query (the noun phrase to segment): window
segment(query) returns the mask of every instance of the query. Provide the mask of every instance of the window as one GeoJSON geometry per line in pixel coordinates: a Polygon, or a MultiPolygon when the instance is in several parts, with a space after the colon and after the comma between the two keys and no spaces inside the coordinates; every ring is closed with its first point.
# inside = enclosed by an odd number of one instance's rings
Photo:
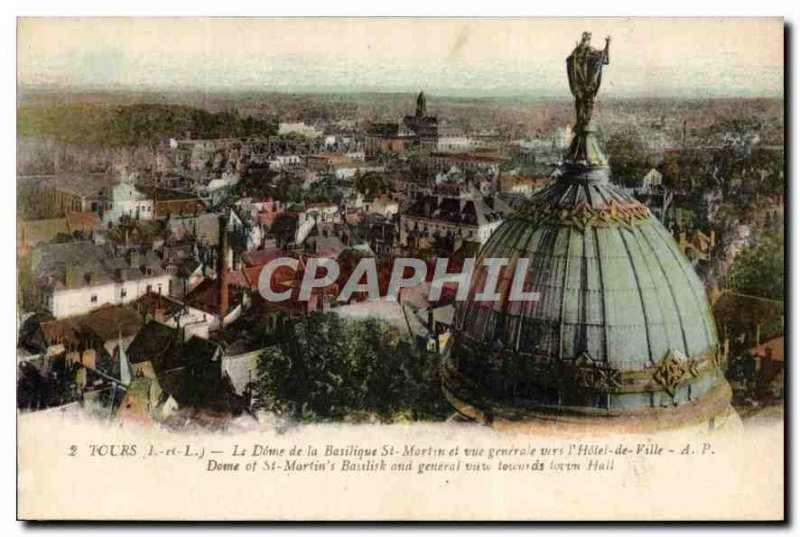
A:
{"type": "Polygon", "coordinates": [[[98,297],[95,293],[94,295],[91,295],[90,299],[91,303],[97,303],[98,297]]]}
{"type": "Polygon", "coordinates": [[[124,288],[123,287],[120,291],[120,297],[123,299],[127,297],[127,290],[124,288]]]}
{"type": "Polygon", "coordinates": [[[146,293],[150,293],[152,290],[152,285],[149,285],[149,283],[146,287],[146,293]]]}

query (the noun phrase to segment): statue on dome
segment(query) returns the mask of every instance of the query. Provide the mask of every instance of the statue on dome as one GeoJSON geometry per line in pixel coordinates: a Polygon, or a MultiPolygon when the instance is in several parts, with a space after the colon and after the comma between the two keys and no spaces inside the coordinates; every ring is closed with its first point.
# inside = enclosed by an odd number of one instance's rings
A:
{"type": "Polygon", "coordinates": [[[600,86],[603,66],[609,64],[609,58],[610,36],[606,38],[604,50],[595,49],[591,48],[591,32],[583,32],[581,41],[566,60],[570,89],[575,98],[576,116],[576,131],[582,130],[589,125],[593,112],[594,100],[600,86]]]}

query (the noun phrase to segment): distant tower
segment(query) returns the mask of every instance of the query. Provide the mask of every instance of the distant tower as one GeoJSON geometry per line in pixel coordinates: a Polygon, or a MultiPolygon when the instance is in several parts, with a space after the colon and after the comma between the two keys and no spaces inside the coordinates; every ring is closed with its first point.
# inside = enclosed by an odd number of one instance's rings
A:
{"type": "Polygon", "coordinates": [[[427,116],[426,102],[426,98],[424,92],[422,91],[418,94],[416,109],[416,114],[415,114],[417,118],[422,118],[427,116]]]}

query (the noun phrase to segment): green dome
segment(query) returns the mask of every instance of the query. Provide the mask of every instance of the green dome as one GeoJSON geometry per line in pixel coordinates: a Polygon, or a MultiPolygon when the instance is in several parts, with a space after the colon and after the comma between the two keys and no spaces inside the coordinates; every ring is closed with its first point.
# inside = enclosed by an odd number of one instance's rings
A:
{"type": "Polygon", "coordinates": [[[504,405],[565,408],[581,411],[620,410],[676,404],[696,400],[722,379],[718,366],[721,358],[716,332],[702,284],[668,231],[642,204],[609,183],[606,169],[568,169],[563,176],[505,221],[484,246],[479,255],[470,296],[457,306],[455,338],[445,369],[445,388],[453,392],[466,391],[468,400],[484,398],[504,405]],[[482,289],[482,258],[529,259],[525,290],[540,293],[537,301],[475,301],[475,293],[482,289]]]}
{"type": "Polygon", "coordinates": [[[468,300],[457,305],[454,337],[442,370],[444,395],[464,414],[483,419],[499,411],[515,420],[544,414],[601,416],[637,414],[663,423],[714,415],[730,406],[730,390],[719,368],[727,355],[719,346],[712,316],[700,281],[668,232],[643,204],[610,184],[608,161],[595,134],[597,130],[592,117],[603,66],[609,64],[609,39],[604,50],[593,50],[586,35],[567,60],[567,72],[576,110],[575,134],[565,154],[561,177],[500,225],[479,254],[468,300]],[[522,258],[528,261],[524,292],[538,292],[538,301],[509,301],[510,276],[500,279],[499,301],[475,300],[476,293],[482,291],[487,269],[481,265],[484,258],[511,258],[511,273],[522,258]],[[665,412],[662,407],[679,407],[679,411],[665,412]]]}

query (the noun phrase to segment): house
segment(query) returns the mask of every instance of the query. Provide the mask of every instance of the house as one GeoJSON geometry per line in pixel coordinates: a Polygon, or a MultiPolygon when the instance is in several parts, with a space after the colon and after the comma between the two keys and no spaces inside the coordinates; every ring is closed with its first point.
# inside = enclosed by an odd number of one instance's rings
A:
{"type": "Polygon", "coordinates": [[[550,178],[546,176],[523,176],[507,174],[500,177],[500,190],[502,194],[518,196],[529,198],[536,192],[545,188],[550,184],[550,178]]]}
{"type": "Polygon", "coordinates": [[[494,175],[499,174],[501,164],[506,160],[498,153],[481,153],[477,152],[469,153],[446,153],[436,152],[429,155],[432,162],[438,169],[448,170],[453,167],[463,171],[471,171],[487,173],[494,175]]]}
{"type": "Polygon", "coordinates": [[[150,251],[142,252],[136,248],[120,252],[116,252],[110,248],[87,241],[45,244],[32,251],[31,267],[34,280],[22,290],[25,303],[50,313],[57,319],[87,313],[105,304],[118,305],[130,303],[150,291],[168,293],[171,279],[161,265],[161,260],[155,252],[150,251]]]}
{"type": "Polygon", "coordinates": [[[366,158],[372,158],[382,154],[402,154],[412,147],[415,139],[414,133],[405,127],[396,122],[386,122],[382,123],[373,123],[368,126],[365,135],[364,146],[366,158]]]}
{"type": "Polygon", "coordinates": [[[158,219],[175,216],[191,215],[195,215],[205,212],[205,207],[199,197],[192,193],[162,188],[156,188],[148,191],[148,197],[153,199],[154,206],[154,218],[158,219]]]}
{"type": "Polygon", "coordinates": [[[194,310],[199,311],[208,327],[208,331],[216,330],[238,318],[249,303],[249,296],[239,288],[229,284],[229,279],[232,271],[225,270],[217,280],[205,279],[194,289],[184,297],[185,304],[194,310]],[[221,294],[222,285],[228,290],[221,294]]]}
{"type": "MultiPolygon", "coordinates": [[[[134,309],[129,306],[106,305],[88,314],[58,319],[46,316],[40,316],[29,325],[22,343],[26,348],[39,352],[47,358],[64,353],[81,353],[102,351],[112,356],[118,345],[128,346],[144,323],[142,316],[134,309]]],[[[81,362],[89,361],[88,355],[81,362]]]]}
{"type": "Polygon", "coordinates": [[[242,198],[236,202],[235,206],[242,217],[247,218],[251,221],[252,225],[261,227],[262,230],[268,230],[272,225],[275,219],[285,211],[284,204],[278,201],[270,199],[262,200],[258,200],[251,198],[242,198]]]}
{"type": "Polygon", "coordinates": [[[165,296],[149,292],[130,305],[146,320],[154,320],[167,326],[180,330],[183,340],[193,336],[208,338],[211,331],[218,327],[216,318],[205,311],[165,296]]]}
{"type": "Polygon", "coordinates": [[[351,179],[359,173],[366,173],[372,171],[383,171],[383,167],[380,164],[367,162],[363,153],[339,153],[324,152],[306,156],[306,167],[313,172],[319,173],[332,174],[336,179],[343,180],[351,179]]]}
{"type": "Polygon", "coordinates": [[[124,218],[147,220],[155,220],[155,209],[153,199],[136,188],[134,181],[136,177],[132,174],[121,174],[114,184],[105,186],[102,192],[105,202],[101,212],[103,221],[107,223],[115,223],[124,218]]]}
{"type": "Polygon", "coordinates": [[[319,137],[324,133],[312,125],[308,125],[303,122],[280,122],[278,128],[278,135],[296,134],[308,138],[317,138],[319,137]]]}
{"type": "Polygon", "coordinates": [[[143,327],[129,346],[127,353],[131,379],[120,412],[132,412],[140,418],[152,418],[167,424],[186,423],[186,418],[195,418],[197,413],[215,415],[239,416],[246,407],[243,400],[236,394],[222,368],[222,349],[219,344],[196,336],[185,337],[181,330],[153,320],[143,327]],[[170,420],[179,417],[178,422],[170,420]]]}
{"type": "Polygon", "coordinates": [[[277,171],[292,168],[297,168],[302,166],[302,160],[300,156],[295,154],[288,154],[286,155],[274,155],[268,162],[270,170],[277,171]]]}
{"type": "Polygon", "coordinates": [[[262,311],[251,310],[246,314],[214,335],[214,341],[220,345],[222,349],[221,367],[223,374],[231,384],[236,394],[252,397],[252,388],[258,377],[258,363],[260,355],[267,349],[273,347],[278,344],[278,340],[274,335],[267,333],[267,318],[262,311]]]}
{"type": "Polygon", "coordinates": [[[216,177],[212,179],[206,184],[197,189],[200,196],[206,203],[212,206],[216,206],[225,201],[231,193],[234,186],[238,183],[240,179],[239,175],[227,172],[223,172],[220,177],[216,177]]]}
{"type": "Polygon", "coordinates": [[[173,215],[166,223],[166,231],[169,236],[179,240],[186,239],[193,239],[199,246],[216,246],[219,241],[219,226],[218,222],[219,216],[211,213],[204,213],[196,215],[186,215],[182,217],[177,217],[173,215]]]}
{"type": "Polygon", "coordinates": [[[194,257],[181,258],[173,261],[164,261],[163,268],[171,278],[169,288],[169,295],[174,298],[181,299],[184,297],[202,282],[204,278],[204,265],[194,257]]]}
{"type": "Polygon", "coordinates": [[[262,247],[267,239],[269,228],[267,224],[263,223],[259,213],[253,214],[253,208],[249,206],[239,204],[235,204],[231,209],[227,229],[231,236],[231,246],[239,253],[257,249],[262,247]]]}
{"type": "Polygon", "coordinates": [[[28,205],[38,213],[46,217],[60,217],[69,212],[103,212],[106,207],[108,188],[116,184],[116,179],[110,174],[58,174],[54,175],[31,177],[19,177],[18,181],[26,183],[28,187],[28,205]]]}
{"type": "Polygon", "coordinates": [[[451,243],[450,250],[454,249],[458,243],[465,242],[480,245],[484,244],[510,211],[510,207],[497,196],[485,196],[472,191],[461,189],[438,189],[435,195],[420,196],[400,214],[400,243],[404,246],[412,246],[416,248],[430,247],[438,239],[451,243]]]}
{"type": "Polygon", "coordinates": [[[387,219],[391,219],[394,215],[398,214],[400,207],[399,203],[386,194],[375,198],[371,201],[367,201],[363,202],[363,210],[368,213],[382,216],[387,219]]]}
{"type": "Polygon", "coordinates": [[[663,175],[657,170],[653,168],[643,177],[641,183],[640,188],[643,190],[649,190],[655,187],[662,185],[663,175]]]}

